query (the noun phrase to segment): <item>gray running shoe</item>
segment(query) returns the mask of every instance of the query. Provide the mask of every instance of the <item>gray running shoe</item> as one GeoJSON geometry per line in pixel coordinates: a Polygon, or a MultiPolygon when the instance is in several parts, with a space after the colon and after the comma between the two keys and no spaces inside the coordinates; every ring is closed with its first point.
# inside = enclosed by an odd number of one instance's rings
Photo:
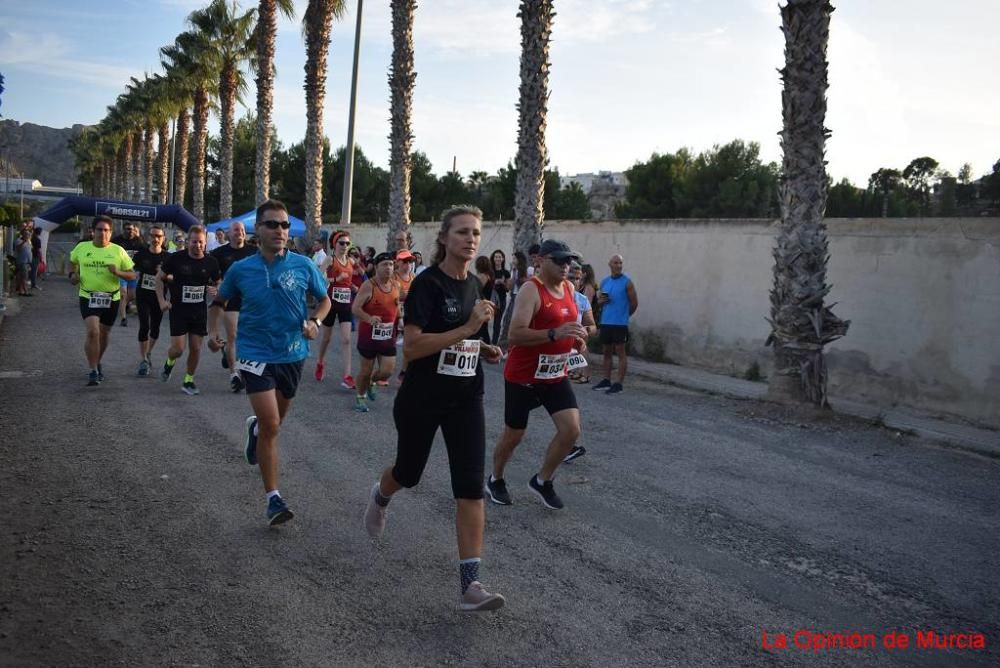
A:
{"type": "Polygon", "coordinates": [[[140,363],[138,370],[138,376],[144,377],[149,376],[150,366],[147,360],[143,359],[140,363]]]}
{"type": "Polygon", "coordinates": [[[493,611],[502,608],[505,604],[505,598],[500,594],[488,592],[479,581],[472,581],[462,596],[459,607],[460,611],[469,612],[493,611]]]}
{"type": "Polygon", "coordinates": [[[387,507],[379,505],[376,500],[376,496],[378,492],[378,482],[376,482],[372,488],[369,497],[368,503],[365,510],[364,519],[365,527],[370,537],[377,539],[383,534],[386,522],[387,507]]]}
{"type": "Polygon", "coordinates": [[[199,390],[194,382],[184,382],[182,386],[182,391],[186,394],[190,396],[199,395],[199,390]]]}

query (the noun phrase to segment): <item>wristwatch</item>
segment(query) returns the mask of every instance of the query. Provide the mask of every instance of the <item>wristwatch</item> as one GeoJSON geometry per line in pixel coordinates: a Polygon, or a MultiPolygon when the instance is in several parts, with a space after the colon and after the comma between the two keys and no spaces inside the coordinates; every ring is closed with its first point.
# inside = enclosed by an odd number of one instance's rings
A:
{"type": "Polygon", "coordinates": [[[315,318],[311,318],[311,321],[315,323],[317,325],[317,329],[322,327],[322,322],[319,318],[313,317],[315,318]]]}
{"type": "Polygon", "coordinates": [[[549,329],[547,333],[548,338],[550,342],[554,342],[556,339],[556,333],[555,329],[549,329]]]}

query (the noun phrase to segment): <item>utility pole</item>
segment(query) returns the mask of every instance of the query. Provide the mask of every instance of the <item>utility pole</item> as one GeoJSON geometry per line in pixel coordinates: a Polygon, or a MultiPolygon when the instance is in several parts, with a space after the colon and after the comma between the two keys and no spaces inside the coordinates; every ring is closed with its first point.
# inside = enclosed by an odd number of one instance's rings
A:
{"type": "Polygon", "coordinates": [[[355,143],[355,121],[357,101],[357,93],[360,47],[362,24],[363,0],[358,0],[357,7],[356,29],[354,46],[352,79],[349,108],[349,120],[347,144],[345,152],[345,174],[343,188],[343,198],[341,218],[341,225],[350,225],[351,219],[352,192],[355,143]]]}

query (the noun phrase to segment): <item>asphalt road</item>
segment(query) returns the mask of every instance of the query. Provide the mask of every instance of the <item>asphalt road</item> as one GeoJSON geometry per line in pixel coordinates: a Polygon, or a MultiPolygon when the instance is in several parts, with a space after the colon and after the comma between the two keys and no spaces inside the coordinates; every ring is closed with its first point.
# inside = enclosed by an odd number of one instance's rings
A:
{"type": "MultiPolygon", "coordinates": [[[[256,470],[241,460],[241,429],[249,407],[246,397],[231,395],[217,355],[206,354],[198,379],[201,397],[181,394],[181,372],[168,383],[135,377],[136,325],[114,328],[103,386],[86,389],[80,320],[73,291],[63,279],[53,278],[0,328],[0,566],[0,662],[4,665],[535,666],[1000,665],[1000,463],[843,418],[813,419],[763,403],[725,399],[634,381],[617,397],[580,389],[587,456],[561,469],[555,483],[568,508],[560,513],[544,509],[525,489],[552,431],[546,415],[538,410],[507,474],[516,505],[489,508],[482,580],[509,599],[505,610],[481,615],[459,614],[453,511],[444,448],[436,445],[423,483],[394,499],[382,544],[370,543],[360,521],[368,489],[396,447],[389,390],[366,416],[351,411],[351,395],[332,380],[314,381],[311,361],[281,437],[282,491],[298,517],[278,530],[265,527],[263,489],[256,470]],[[875,649],[799,649],[794,632],[873,634],[875,649]],[[985,634],[986,650],[916,648],[916,631],[985,634]],[[907,650],[884,649],[881,638],[893,630],[913,636],[907,650]],[[762,648],[765,631],[772,646],[788,633],[790,649],[762,648]]],[[[490,451],[502,423],[502,380],[495,367],[487,373],[487,431],[490,451]]],[[[153,356],[158,367],[165,353],[165,340],[153,356]]]]}

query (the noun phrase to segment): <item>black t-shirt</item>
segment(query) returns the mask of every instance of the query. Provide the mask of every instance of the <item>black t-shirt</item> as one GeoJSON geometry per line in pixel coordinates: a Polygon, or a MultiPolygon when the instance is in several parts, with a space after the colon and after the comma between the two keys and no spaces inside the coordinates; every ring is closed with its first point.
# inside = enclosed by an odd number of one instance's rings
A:
{"type": "Polygon", "coordinates": [[[133,259],[138,252],[146,248],[146,246],[140,237],[136,237],[127,239],[122,235],[111,240],[111,242],[122,247],[126,252],[133,259]]]}
{"type": "Polygon", "coordinates": [[[139,272],[138,280],[140,287],[142,287],[146,276],[155,276],[161,265],[170,254],[162,250],[157,254],[152,253],[148,248],[144,248],[136,253],[133,259],[134,263],[134,271],[139,272]]]}
{"type": "Polygon", "coordinates": [[[199,259],[191,258],[186,250],[171,254],[162,262],[161,271],[166,275],[172,275],[173,280],[167,283],[171,298],[172,308],[185,307],[205,307],[206,301],[204,290],[198,291],[189,289],[207,286],[220,280],[221,274],[217,260],[209,255],[199,259]],[[198,292],[202,293],[200,301],[191,301],[197,299],[198,292]],[[185,302],[185,294],[189,295],[185,302]]]}
{"type": "Polygon", "coordinates": [[[220,246],[211,251],[210,255],[216,259],[220,268],[221,274],[224,275],[231,265],[238,261],[254,255],[257,251],[257,249],[246,244],[242,248],[238,249],[227,243],[220,246]]]}
{"type": "MultiPolygon", "coordinates": [[[[457,280],[448,276],[435,265],[422,272],[413,280],[406,301],[404,324],[419,325],[425,333],[442,333],[458,328],[467,322],[480,295],[480,282],[471,272],[464,280],[457,280]]],[[[482,395],[484,382],[481,365],[477,365],[475,376],[461,377],[442,375],[437,372],[440,352],[426,357],[409,361],[403,389],[431,399],[442,395],[452,398],[482,395]]],[[[481,333],[469,338],[482,338],[481,333]]]]}
{"type": "MultiPolygon", "coordinates": [[[[505,300],[508,292],[506,285],[502,283],[498,285],[494,283],[493,290],[499,300],[505,300]]],[[[511,278],[511,273],[505,269],[498,270],[494,269],[494,281],[499,280],[504,281],[511,278]]]]}

